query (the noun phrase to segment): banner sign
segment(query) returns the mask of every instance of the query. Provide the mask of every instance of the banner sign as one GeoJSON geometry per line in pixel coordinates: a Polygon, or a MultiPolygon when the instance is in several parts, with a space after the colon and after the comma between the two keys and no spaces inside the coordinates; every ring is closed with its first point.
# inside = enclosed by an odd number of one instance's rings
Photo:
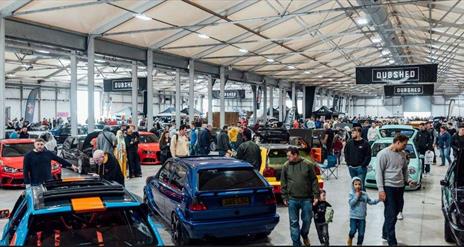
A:
{"type": "Polygon", "coordinates": [[[382,84],[387,83],[391,84],[408,83],[418,83],[437,82],[437,64],[423,64],[421,65],[413,65],[391,66],[369,67],[356,67],[356,84],[382,84]]]}
{"type": "MultiPolygon", "coordinates": [[[[118,78],[116,79],[105,79],[104,82],[104,92],[110,92],[127,91],[131,91],[132,89],[132,78],[118,78]]],[[[145,91],[147,87],[147,82],[146,78],[138,78],[138,91],[145,91]]]]}
{"type": "Polygon", "coordinates": [[[25,114],[24,120],[29,122],[31,123],[33,122],[35,107],[35,105],[37,98],[38,93],[40,89],[39,87],[38,87],[31,90],[27,99],[26,105],[25,114]]]}
{"type": "Polygon", "coordinates": [[[432,96],[434,92],[434,85],[432,84],[409,84],[407,85],[388,85],[384,86],[385,97],[386,96],[432,96]]]}
{"type": "MultiPolygon", "coordinates": [[[[245,90],[224,90],[224,98],[227,99],[244,99],[245,97],[245,90]]],[[[220,90],[213,90],[212,93],[212,97],[215,99],[219,99],[220,97],[220,90]]]]}

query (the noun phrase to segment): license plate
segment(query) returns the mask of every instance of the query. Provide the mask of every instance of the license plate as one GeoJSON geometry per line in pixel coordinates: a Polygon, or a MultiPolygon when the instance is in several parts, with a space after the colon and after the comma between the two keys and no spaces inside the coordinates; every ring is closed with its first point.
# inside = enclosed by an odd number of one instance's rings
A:
{"type": "Polygon", "coordinates": [[[238,197],[234,198],[227,198],[222,200],[223,207],[224,206],[229,206],[244,205],[248,205],[250,202],[248,197],[238,197]]]}

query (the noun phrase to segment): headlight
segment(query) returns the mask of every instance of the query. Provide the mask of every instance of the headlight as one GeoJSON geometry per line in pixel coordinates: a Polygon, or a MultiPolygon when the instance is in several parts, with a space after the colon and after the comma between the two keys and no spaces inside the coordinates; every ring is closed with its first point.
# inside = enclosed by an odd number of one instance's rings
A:
{"type": "Polygon", "coordinates": [[[368,171],[369,172],[373,170],[373,166],[372,165],[368,165],[367,169],[368,171]]]}
{"type": "Polygon", "coordinates": [[[408,167],[408,171],[410,175],[415,174],[416,173],[416,169],[413,167],[408,167]]]}
{"type": "Polygon", "coordinates": [[[20,169],[18,169],[6,166],[3,166],[2,170],[7,173],[17,173],[23,171],[20,169]]]}
{"type": "Polygon", "coordinates": [[[57,163],[53,163],[52,166],[52,170],[56,170],[60,168],[60,164],[57,163]]]}

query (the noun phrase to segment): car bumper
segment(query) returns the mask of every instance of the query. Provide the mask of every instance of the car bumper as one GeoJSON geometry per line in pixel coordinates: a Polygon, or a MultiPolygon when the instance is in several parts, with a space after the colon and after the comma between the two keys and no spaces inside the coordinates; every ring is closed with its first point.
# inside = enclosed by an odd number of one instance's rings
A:
{"type": "Polygon", "coordinates": [[[145,165],[156,165],[160,164],[159,157],[158,155],[154,154],[144,154],[140,156],[140,164],[145,165]]]}
{"type": "Polygon", "coordinates": [[[189,234],[190,238],[195,239],[202,239],[210,237],[220,238],[225,237],[240,236],[244,236],[249,234],[270,233],[275,227],[279,221],[279,215],[275,214],[270,216],[249,218],[245,219],[234,220],[230,220],[212,221],[204,222],[188,221],[184,219],[181,219],[185,228],[189,234]]]}
{"type": "MultiPolygon", "coordinates": [[[[8,187],[12,188],[17,187],[24,187],[24,177],[22,172],[20,173],[1,173],[0,176],[0,185],[3,187],[8,187]]],[[[57,169],[57,170],[52,171],[52,175],[53,179],[61,179],[61,169],[57,169]]]]}

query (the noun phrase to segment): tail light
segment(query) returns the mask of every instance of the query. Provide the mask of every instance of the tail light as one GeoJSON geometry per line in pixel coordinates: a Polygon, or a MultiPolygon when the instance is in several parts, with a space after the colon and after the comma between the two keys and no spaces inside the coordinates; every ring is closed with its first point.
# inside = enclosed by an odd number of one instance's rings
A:
{"type": "Polygon", "coordinates": [[[270,167],[266,167],[263,172],[263,176],[266,177],[274,177],[276,176],[276,172],[275,169],[274,169],[270,167]]]}
{"type": "Polygon", "coordinates": [[[207,207],[201,202],[192,202],[192,204],[190,204],[189,209],[192,211],[203,211],[207,210],[207,207]]]}
{"type": "Polygon", "coordinates": [[[320,166],[315,165],[314,167],[316,175],[321,175],[321,171],[319,167],[320,166]]]}
{"type": "Polygon", "coordinates": [[[276,199],[273,193],[272,195],[268,196],[265,200],[265,205],[275,205],[276,203],[276,199]]]}

